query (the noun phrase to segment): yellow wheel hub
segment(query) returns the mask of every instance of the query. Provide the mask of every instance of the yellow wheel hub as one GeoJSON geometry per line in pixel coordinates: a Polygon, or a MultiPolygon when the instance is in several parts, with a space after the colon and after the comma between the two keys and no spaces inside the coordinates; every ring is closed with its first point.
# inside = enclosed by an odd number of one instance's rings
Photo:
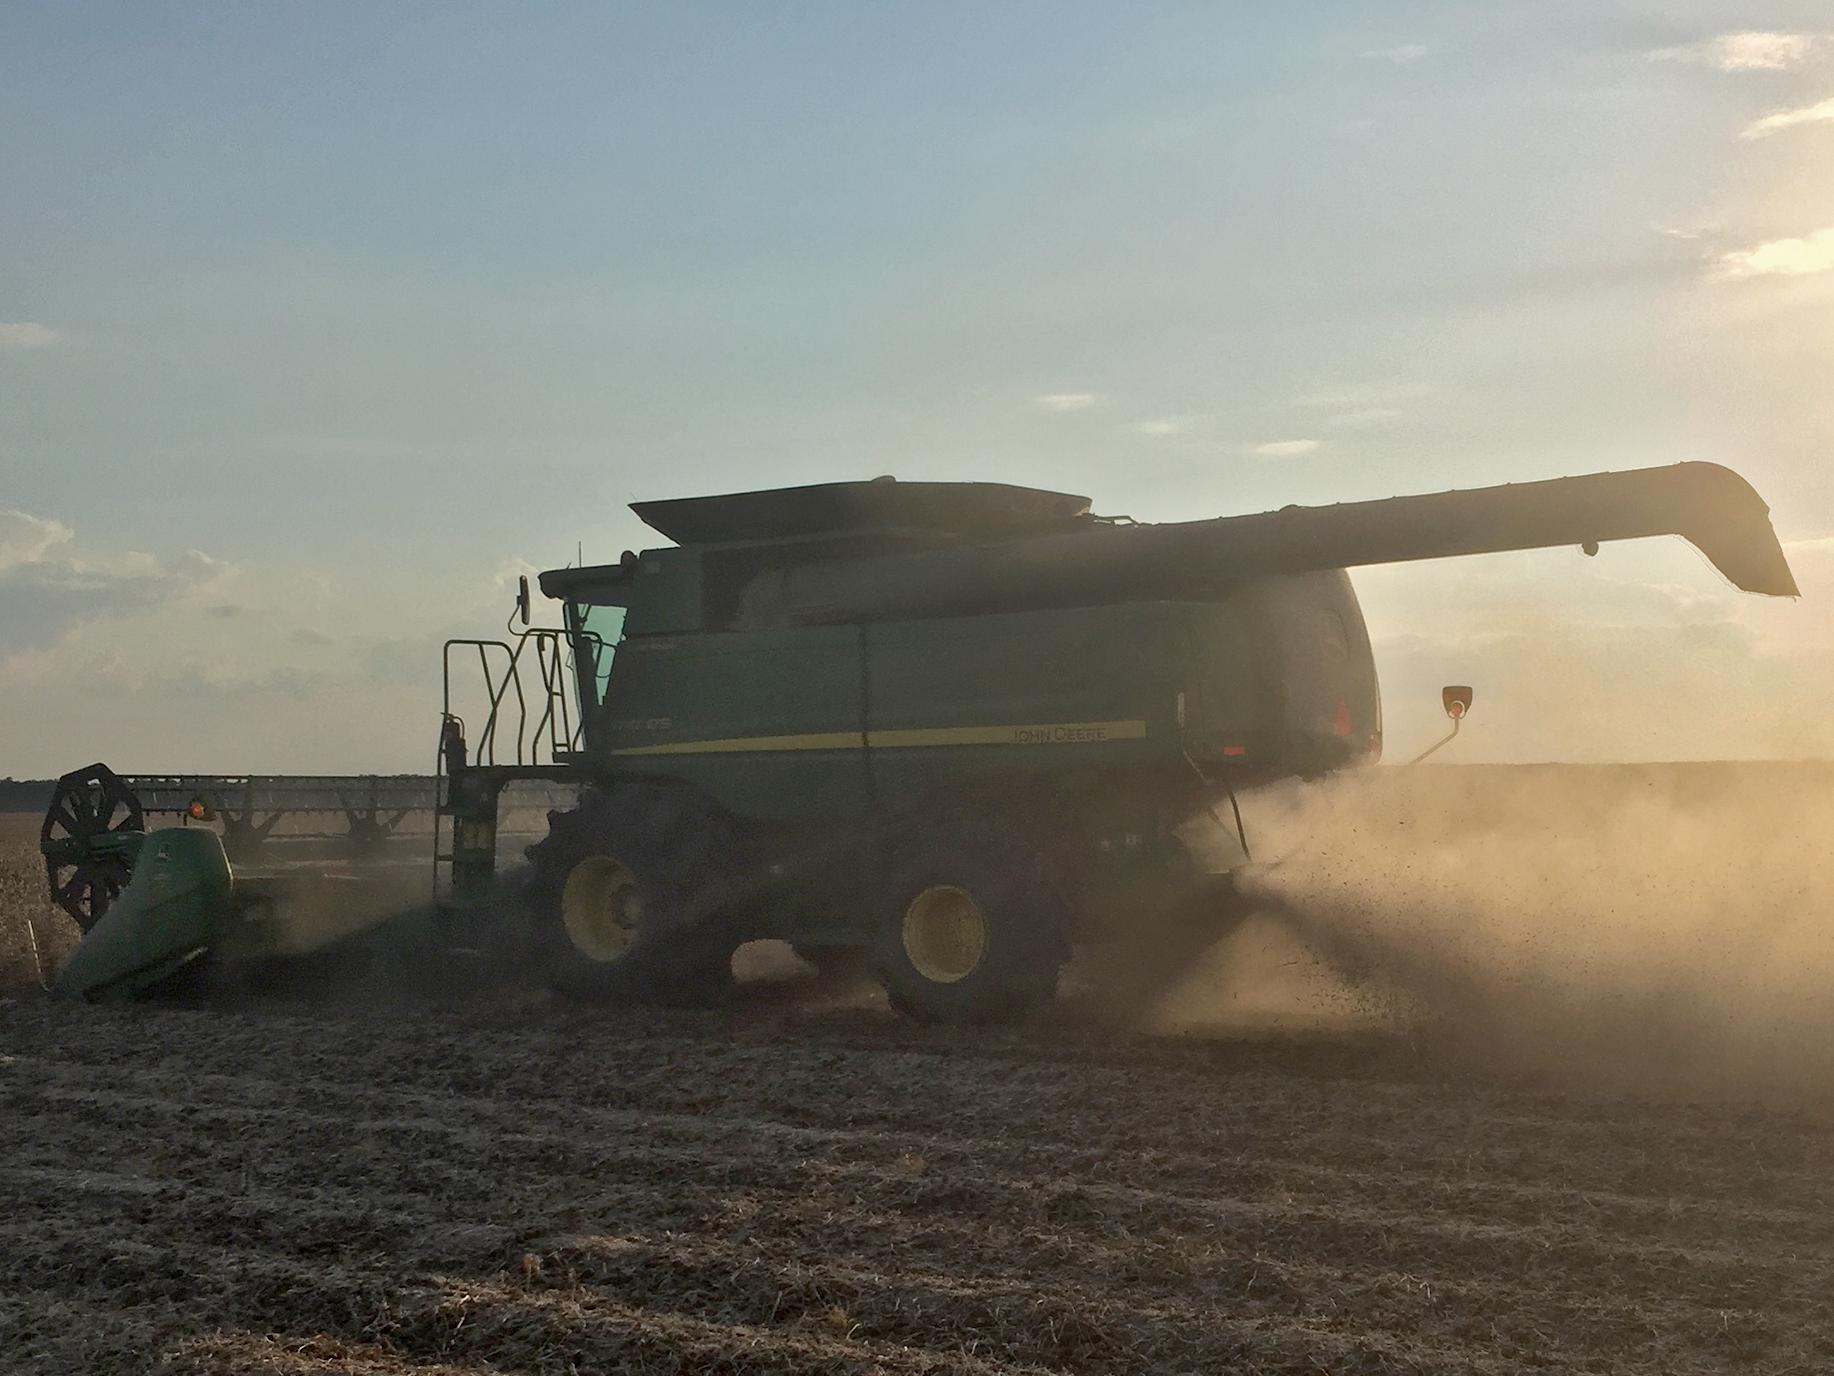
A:
{"type": "Polygon", "coordinates": [[[643,908],[641,889],[634,874],[623,864],[609,856],[590,856],[578,862],[568,874],[561,896],[561,913],[564,929],[574,948],[593,961],[609,962],[623,955],[634,942],[638,934],[643,908]]]}
{"type": "Polygon", "coordinates": [[[988,924],[982,908],[969,892],[956,886],[938,885],[924,889],[911,900],[903,915],[902,934],[904,950],[915,970],[926,979],[939,983],[956,983],[970,975],[984,959],[988,943],[988,924]]]}

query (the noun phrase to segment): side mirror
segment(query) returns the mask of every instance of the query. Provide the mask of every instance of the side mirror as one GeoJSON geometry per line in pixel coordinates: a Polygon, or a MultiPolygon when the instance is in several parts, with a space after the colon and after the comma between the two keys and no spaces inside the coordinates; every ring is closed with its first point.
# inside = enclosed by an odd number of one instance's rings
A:
{"type": "Polygon", "coordinates": [[[1474,695],[1472,687],[1465,685],[1449,685],[1442,688],[1442,703],[1446,714],[1451,721],[1451,731],[1409,762],[1417,765],[1457,737],[1463,720],[1470,709],[1474,695]]]}
{"type": "Polygon", "coordinates": [[[531,594],[529,581],[526,575],[521,575],[519,579],[516,604],[517,614],[521,624],[526,628],[531,622],[531,594]]]}

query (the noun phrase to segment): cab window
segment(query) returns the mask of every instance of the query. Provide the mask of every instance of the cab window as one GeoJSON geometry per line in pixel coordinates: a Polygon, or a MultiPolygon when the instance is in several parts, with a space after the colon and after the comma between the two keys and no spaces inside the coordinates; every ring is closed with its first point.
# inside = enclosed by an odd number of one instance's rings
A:
{"type": "Polygon", "coordinates": [[[575,603],[570,606],[570,621],[574,629],[574,645],[581,697],[591,701],[582,703],[588,714],[603,701],[616,647],[621,640],[627,611],[626,607],[575,603]]]}

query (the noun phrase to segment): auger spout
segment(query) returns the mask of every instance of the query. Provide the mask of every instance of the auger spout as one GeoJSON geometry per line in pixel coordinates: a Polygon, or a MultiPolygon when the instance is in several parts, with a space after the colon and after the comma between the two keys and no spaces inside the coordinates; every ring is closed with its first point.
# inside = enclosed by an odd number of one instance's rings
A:
{"type": "Polygon", "coordinates": [[[1316,507],[1289,507],[1266,513],[1152,525],[1114,525],[1083,518],[1046,533],[995,542],[805,565],[747,589],[741,604],[745,624],[813,624],[966,613],[999,607],[1077,605],[1093,600],[1171,600],[1199,598],[1244,580],[1369,565],[1568,545],[1593,549],[1600,543],[1673,534],[1692,542],[1740,590],[1774,596],[1797,596],[1799,590],[1761,497],[1741,476],[1717,464],[1685,464],[1316,507]]]}

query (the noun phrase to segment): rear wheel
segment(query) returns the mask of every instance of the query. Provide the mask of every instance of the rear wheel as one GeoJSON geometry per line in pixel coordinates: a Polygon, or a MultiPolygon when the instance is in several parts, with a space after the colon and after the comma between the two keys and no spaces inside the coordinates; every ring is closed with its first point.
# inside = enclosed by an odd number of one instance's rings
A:
{"type": "Polygon", "coordinates": [[[995,822],[957,824],[911,841],[894,859],[883,890],[874,963],[895,1009],[920,1020],[951,1023],[994,1022],[1018,1018],[1054,995],[1060,970],[1068,956],[1065,908],[1043,854],[1022,835],[995,822]]]}
{"type": "Polygon", "coordinates": [[[550,836],[530,848],[533,933],[538,964],[550,986],[575,997],[676,1003],[706,1001],[724,994],[731,982],[731,956],[739,942],[727,909],[736,895],[744,865],[734,829],[724,814],[692,793],[649,785],[631,785],[585,794],[575,811],[550,814],[550,836]]]}

